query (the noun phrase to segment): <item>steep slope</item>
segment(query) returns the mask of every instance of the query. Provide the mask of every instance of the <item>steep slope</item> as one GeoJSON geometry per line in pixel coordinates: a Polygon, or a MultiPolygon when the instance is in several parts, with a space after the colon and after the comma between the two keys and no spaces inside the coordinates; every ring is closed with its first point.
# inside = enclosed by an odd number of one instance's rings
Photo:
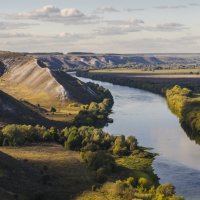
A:
{"type": "Polygon", "coordinates": [[[47,125],[50,124],[50,121],[46,119],[36,112],[31,109],[22,102],[19,101],[10,96],[2,91],[0,91],[0,121],[1,127],[5,122],[5,124],[9,123],[28,124],[43,124],[47,125]]]}
{"type": "Polygon", "coordinates": [[[27,146],[18,148],[14,147],[0,147],[0,199],[4,200],[65,200],[74,199],[75,196],[86,190],[90,190],[94,183],[92,174],[81,161],[81,157],[79,152],[66,151],[62,146],[54,144],[44,144],[40,145],[27,146]]]}
{"type": "Polygon", "coordinates": [[[20,57],[15,58],[11,57],[9,58],[3,59],[4,64],[6,68],[5,72],[1,78],[0,87],[2,90],[18,99],[24,99],[34,104],[39,104],[45,107],[58,106],[63,106],[67,104],[72,101],[82,103],[88,103],[97,99],[95,92],[91,92],[91,90],[83,83],[63,72],[58,71],[56,72],[52,71],[48,68],[42,63],[35,58],[28,56],[20,57]]]}

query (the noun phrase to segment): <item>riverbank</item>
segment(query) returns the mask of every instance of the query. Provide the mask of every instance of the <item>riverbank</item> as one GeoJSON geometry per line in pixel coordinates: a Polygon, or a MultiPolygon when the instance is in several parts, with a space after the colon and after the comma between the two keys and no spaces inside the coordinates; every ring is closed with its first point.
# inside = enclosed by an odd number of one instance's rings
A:
{"type": "Polygon", "coordinates": [[[140,71],[140,74],[138,71],[137,73],[133,72],[121,72],[113,70],[109,72],[101,70],[97,70],[95,71],[79,71],[77,72],[77,76],[88,78],[95,80],[103,81],[118,85],[132,87],[149,91],[158,94],[165,96],[166,90],[173,87],[175,85],[179,85],[182,87],[186,87],[197,93],[200,92],[200,87],[199,89],[200,81],[200,75],[196,74],[176,74],[179,72],[175,71],[174,73],[169,73],[170,70],[167,71],[166,74],[161,70],[158,70],[158,72],[153,72],[149,73],[140,71]]]}
{"type": "MultiPolygon", "coordinates": [[[[200,128],[200,117],[199,113],[200,107],[200,103],[199,96],[194,94],[199,93],[200,77],[197,75],[190,77],[185,77],[184,78],[185,74],[178,74],[182,76],[178,78],[176,77],[172,77],[168,71],[169,78],[160,78],[158,73],[155,74],[145,73],[144,72],[142,77],[137,77],[138,73],[128,73],[130,74],[124,73],[120,74],[117,72],[105,72],[101,72],[95,71],[88,72],[84,71],[78,71],[76,75],[97,80],[108,82],[119,85],[132,87],[149,91],[160,95],[165,96],[170,106],[169,106],[173,113],[179,117],[181,125],[184,129],[189,137],[194,140],[198,143],[200,142],[199,134],[200,128]],[[174,85],[178,85],[183,88],[190,88],[193,94],[191,99],[189,96],[183,96],[180,88],[179,94],[173,90],[174,85]],[[170,89],[172,93],[170,95],[170,89]],[[145,75],[148,74],[148,76],[145,75]]],[[[165,73],[161,73],[162,75],[165,73]]]]}
{"type": "MultiPolygon", "coordinates": [[[[175,86],[171,89],[167,90],[166,95],[167,101],[170,108],[174,113],[178,116],[183,127],[193,133],[192,136],[196,134],[199,135],[200,131],[200,97],[199,95],[194,93],[190,90],[187,88],[182,88],[179,86],[175,86]]],[[[199,137],[196,137],[196,141],[199,145],[199,137]]]]}

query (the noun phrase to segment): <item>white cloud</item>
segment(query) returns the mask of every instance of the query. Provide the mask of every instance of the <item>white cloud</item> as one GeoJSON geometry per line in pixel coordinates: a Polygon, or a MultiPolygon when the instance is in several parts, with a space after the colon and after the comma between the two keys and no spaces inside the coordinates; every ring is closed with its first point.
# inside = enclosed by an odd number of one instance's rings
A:
{"type": "Polygon", "coordinates": [[[65,8],[67,9],[62,9],[60,12],[62,17],[84,17],[85,15],[81,12],[78,10],[74,8],[65,8]]]}
{"type": "Polygon", "coordinates": [[[28,19],[40,21],[45,21],[61,23],[68,24],[72,24],[74,25],[82,23],[90,23],[94,22],[97,18],[96,16],[90,16],[85,14],[79,10],[75,8],[67,8],[61,9],[52,5],[46,5],[41,8],[34,10],[30,12],[22,12],[15,14],[7,15],[6,17],[9,19],[16,19],[20,20],[24,19],[28,19]]]}

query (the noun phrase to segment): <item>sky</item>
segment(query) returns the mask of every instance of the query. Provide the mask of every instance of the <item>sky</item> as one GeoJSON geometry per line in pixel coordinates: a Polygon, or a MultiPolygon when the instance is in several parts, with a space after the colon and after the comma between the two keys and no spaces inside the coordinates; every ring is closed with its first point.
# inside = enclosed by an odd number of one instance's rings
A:
{"type": "Polygon", "coordinates": [[[108,53],[200,53],[200,0],[100,0],[10,0],[0,0],[0,50],[23,52],[85,52],[108,53]]]}

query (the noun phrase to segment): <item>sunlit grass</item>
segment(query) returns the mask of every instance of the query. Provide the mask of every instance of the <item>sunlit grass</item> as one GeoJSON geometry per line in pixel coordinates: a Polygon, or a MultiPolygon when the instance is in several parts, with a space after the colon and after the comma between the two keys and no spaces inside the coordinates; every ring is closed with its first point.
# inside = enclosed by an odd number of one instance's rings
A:
{"type": "Polygon", "coordinates": [[[142,74],[164,74],[162,75],[167,74],[188,74],[188,75],[192,73],[195,74],[199,72],[200,74],[200,69],[181,69],[161,70],[147,71],[139,69],[120,68],[116,68],[118,69],[110,69],[94,70],[90,70],[91,73],[99,73],[97,72],[104,73],[125,73],[142,74]]]}

